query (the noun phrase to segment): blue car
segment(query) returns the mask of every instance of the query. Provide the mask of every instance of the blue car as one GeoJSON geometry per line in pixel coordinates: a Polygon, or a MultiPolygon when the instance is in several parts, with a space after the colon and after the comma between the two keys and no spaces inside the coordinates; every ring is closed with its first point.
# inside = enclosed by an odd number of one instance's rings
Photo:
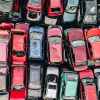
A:
{"type": "Polygon", "coordinates": [[[38,26],[34,26],[30,28],[29,33],[30,42],[29,55],[29,59],[34,60],[38,60],[42,61],[44,58],[44,46],[43,42],[44,38],[44,31],[43,27],[38,26]]]}

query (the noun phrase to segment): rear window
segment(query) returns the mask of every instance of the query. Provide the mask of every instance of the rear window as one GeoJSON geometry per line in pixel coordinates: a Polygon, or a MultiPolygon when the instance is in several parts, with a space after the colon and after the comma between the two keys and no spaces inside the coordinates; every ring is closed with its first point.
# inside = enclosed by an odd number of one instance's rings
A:
{"type": "Polygon", "coordinates": [[[59,78],[55,75],[48,75],[47,77],[47,81],[50,82],[57,83],[58,79],[59,78]]]}
{"type": "Polygon", "coordinates": [[[30,3],[39,3],[41,1],[39,0],[30,0],[30,3]]]}
{"type": "Polygon", "coordinates": [[[27,15],[31,18],[37,18],[37,13],[29,12],[29,15],[27,15]]]}
{"type": "Polygon", "coordinates": [[[85,46],[85,42],[82,40],[79,40],[71,42],[71,44],[73,47],[84,46],[85,46]]]}
{"type": "Polygon", "coordinates": [[[61,42],[61,37],[51,37],[48,39],[50,44],[60,44],[61,42]]]}

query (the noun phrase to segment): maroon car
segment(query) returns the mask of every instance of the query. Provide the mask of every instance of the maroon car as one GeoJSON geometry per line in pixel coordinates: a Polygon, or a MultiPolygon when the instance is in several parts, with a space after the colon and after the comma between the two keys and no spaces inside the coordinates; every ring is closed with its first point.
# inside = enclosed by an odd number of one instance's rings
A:
{"type": "Polygon", "coordinates": [[[66,41],[68,40],[69,43],[68,46],[71,50],[70,50],[73,56],[71,57],[72,63],[74,67],[75,72],[76,71],[80,71],[88,69],[87,68],[88,61],[87,56],[86,47],[85,43],[84,36],[82,29],[78,28],[71,28],[66,31],[68,32],[65,32],[65,35],[67,40],[66,41]]]}

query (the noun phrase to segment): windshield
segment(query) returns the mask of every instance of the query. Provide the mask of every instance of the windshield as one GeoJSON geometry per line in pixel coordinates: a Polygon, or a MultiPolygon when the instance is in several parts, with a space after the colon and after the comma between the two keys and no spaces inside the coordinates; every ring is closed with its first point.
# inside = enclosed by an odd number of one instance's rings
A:
{"type": "Polygon", "coordinates": [[[100,36],[95,36],[88,38],[89,43],[90,42],[93,43],[98,41],[99,43],[100,39],[100,36]]]}
{"type": "Polygon", "coordinates": [[[48,41],[49,41],[50,44],[61,44],[61,37],[49,37],[48,41]]]}
{"type": "Polygon", "coordinates": [[[58,79],[59,78],[55,75],[48,75],[47,77],[47,81],[50,82],[57,83],[58,79]]]}
{"type": "Polygon", "coordinates": [[[84,46],[85,44],[86,43],[82,40],[79,40],[71,42],[71,44],[73,47],[84,46]]]}
{"type": "Polygon", "coordinates": [[[40,0],[30,0],[30,3],[40,3],[40,0]]]}

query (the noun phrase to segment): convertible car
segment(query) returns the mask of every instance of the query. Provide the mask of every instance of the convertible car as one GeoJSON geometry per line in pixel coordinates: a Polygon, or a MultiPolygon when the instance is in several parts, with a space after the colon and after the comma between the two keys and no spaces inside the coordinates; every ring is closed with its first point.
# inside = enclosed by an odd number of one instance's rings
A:
{"type": "Polygon", "coordinates": [[[63,52],[62,39],[62,28],[59,26],[52,26],[48,28],[48,52],[47,50],[48,54],[48,60],[49,64],[56,64],[61,63],[59,64],[63,63],[63,52]]]}
{"type": "Polygon", "coordinates": [[[29,0],[27,6],[27,19],[30,21],[40,21],[42,17],[42,13],[43,11],[42,12],[43,8],[42,8],[44,4],[43,5],[44,1],[45,0],[29,0]]]}
{"type": "Polygon", "coordinates": [[[88,51],[90,58],[94,63],[96,67],[99,66],[100,66],[100,52],[99,54],[100,46],[100,29],[98,28],[91,28],[93,29],[88,29],[90,30],[86,31],[85,35],[87,40],[88,46],[88,51]]]}
{"type": "Polygon", "coordinates": [[[57,98],[58,88],[58,83],[59,73],[59,69],[55,67],[49,66],[47,69],[47,71],[45,81],[44,94],[43,96],[44,100],[51,99],[56,99],[57,98]]]}
{"type": "Polygon", "coordinates": [[[44,34],[44,28],[43,27],[35,26],[33,27],[31,27],[29,31],[30,44],[29,49],[29,59],[32,60],[43,61],[44,57],[44,36],[45,32],[44,34]]]}
{"type": "Polygon", "coordinates": [[[81,86],[80,84],[81,88],[80,87],[81,94],[81,100],[98,100],[97,94],[96,85],[94,81],[94,75],[92,71],[93,70],[86,70],[84,71],[83,71],[79,73],[81,81],[81,86]]]}
{"type": "Polygon", "coordinates": [[[85,41],[82,29],[78,28],[70,28],[69,30],[68,28],[66,32],[65,30],[65,34],[66,42],[68,41],[70,43],[67,43],[66,47],[67,45],[66,49],[67,51],[67,48],[70,48],[70,52],[67,52],[70,58],[70,60],[72,63],[75,71],[80,71],[85,70],[89,67],[87,67],[88,63],[87,54],[85,41]],[[70,54],[71,53],[73,54],[70,54]],[[73,56],[70,56],[71,55],[73,56]]]}
{"type": "Polygon", "coordinates": [[[78,100],[78,86],[79,78],[77,73],[76,72],[68,71],[64,71],[61,73],[61,77],[59,78],[61,78],[60,85],[60,89],[59,100],[78,100]]]}

